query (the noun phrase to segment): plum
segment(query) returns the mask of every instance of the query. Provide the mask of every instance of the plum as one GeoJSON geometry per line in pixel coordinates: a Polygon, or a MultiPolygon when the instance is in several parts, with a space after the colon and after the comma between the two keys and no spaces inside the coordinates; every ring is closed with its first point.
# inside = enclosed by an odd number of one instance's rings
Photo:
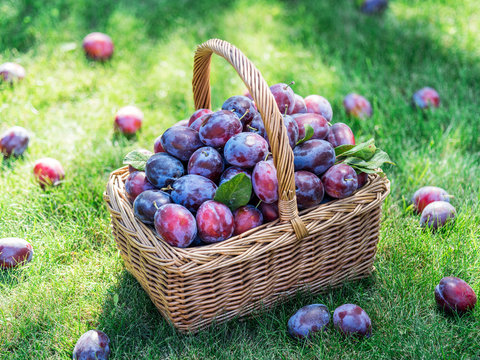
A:
{"type": "Polygon", "coordinates": [[[196,217],[199,235],[203,242],[210,244],[226,240],[232,236],[234,229],[234,221],[233,214],[227,206],[219,202],[212,200],[207,200],[199,208],[196,217]]]}
{"type": "Polygon", "coordinates": [[[211,147],[201,147],[194,152],[190,158],[188,164],[188,174],[194,174],[203,176],[213,181],[217,181],[224,169],[224,162],[221,155],[218,151],[211,147]]]}
{"type": "Polygon", "coordinates": [[[114,48],[113,42],[109,36],[105,34],[98,32],[94,32],[87,35],[83,40],[83,48],[87,57],[92,60],[105,61],[111,58],[113,54],[114,48]]]}
{"type": "Polygon", "coordinates": [[[358,189],[364,186],[368,181],[368,174],[364,172],[362,172],[357,174],[357,189],[358,189]]]}
{"type": "MultiPolygon", "coordinates": [[[[287,130],[287,135],[290,145],[293,149],[300,138],[299,135],[299,129],[298,125],[293,116],[287,115],[283,115],[284,124],[287,130]]],[[[261,116],[255,116],[250,126],[247,127],[246,131],[255,133],[263,137],[267,142],[270,147],[269,140],[261,116]]]]}
{"type": "Polygon", "coordinates": [[[224,182],[228,181],[240,173],[244,173],[250,180],[252,176],[252,175],[251,171],[239,167],[231,166],[225,170],[221,176],[219,181],[219,185],[223,184],[224,182]]]}
{"type": "Polygon", "coordinates": [[[360,11],[368,15],[375,15],[383,13],[386,9],[388,5],[388,0],[365,0],[361,3],[360,7],[360,11]]]}
{"type": "Polygon", "coordinates": [[[434,108],[438,108],[440,103],[439,95],[436,90],[430,87],[425,87],[415,92],[412,98],[413,104],[421,109],[434,108]]]}
{"type": "Polygon", "coordinates": [[[200,140],[199,133],[195,130],[191,128],[183,126],[173,126],[165,131],[161,138],[161,143],[166,152],[171,155],[182,161],[188,161],[194,152],[198,149],[205,145],[200,140]]]}
{"type": "Polygon", "coordinates": [[[426,206],[421,213],[421,217],[420,222],[422,227],[430,227],[434,229],[439,228],[443,226],[448,222],[453,221],[456,216],[456,211],[454,207],[448,202],[444,201],[434,201],[426,206]]]}
{"type": "Polygon", "coordinates": [[[191,175],[186,175],[176,180],[172,185],[171,197],[173,202],[182,205],[193,213],[197,211],[201,204],[208,200],[210,200],[214,198],[217,188],[216,184],[208,178],[199,175],[189,174],[191,175]]]}
{"type": "Polygon", "coordinates": [[[439,187],[433,186],[426,186],[417,190],[414,194],[412,198],[412,203],[413,203],[418,214],[421,214],[425,207],[429,204],[435,201],[443,201],[450,202],[450,195],[443,189],[439,187]]]}
{"type": "MultiPolygon", "coordinates": [[[[198,119],[205,115],[213,113],[212,110],[208,109],[198,109],[192,114],[188,121],[188,125],[189,127],[198,119]]],[[[197,129],[196,129],[197,131],[199,130],[197,129]]]]}
{"type": "Polygon", "coordinates": [[[320,204],[323,198],[324,194],[324,188],[322,183],[319,177],[312,173],[307,171],[298,171],[294,173],[295,179],[296,195],[297,201],[297,205],[299,209],[304,209],[312,207],[320,204]]]}
{"type": "Polygon", "coordinates": [[[455,277],[444,277],[435,288],[435,299],[439,308],[440,308],[449,313],[457,312],[458,313],[464,313],[474,308],[477,301],[476,295],[472,288],[462,279],[455,277]]]}
{"type": "Polygon", "coordinates": [[[234,219],[234,231],[233,235],[238,235],[251,229],[262,225],[263,221],[263,216],[260,210],[252,205],[247,205],[239,208],[233,213],[234,219]]]}
{"type": "Polygon", "coordinates": [[[372,116],[372,107],[369,101],[364,97],[358,94],[354,93],[349,93],[351,94],[346,95],[343,101],[343,104],[347,115],[360,119],[364,119],[372,116]]]}
{"type": "Polygon", "coordinates": [[[278,185],[277,172],[273,162],[273,160],[259,161],[255,166],[252,175],[252,181],[253,189],[257,197],[262,201],[266,203],[272,203],[278,201],[278,185]]]}
{"type": "Polygon", "coordinates": [[[351,166],[344,164],[337,164],[328,169],[321,178],[325,191],[330,197],[334,198],[339,199],[347,197],[351,195],[357,190],[358,184],[358,180],[357,175],[355,171],[351,166]]]}
{"type": "MultiPolygon", "coordinates": [[[[143,154],[148,156],[152,156],[153,154],[152,152],[146,149],[138,149],[137,151],[143,154]]],[[[135,168],[131,165],[129,165],[128,168],[130,174],[136,171],[140,171],[139,170],[135,168]]]]}
{"type": "Polygon", "coordinates": [[[328,135],[330,131],[330,127],[327,120],[321,115],[314,113],[305,113],[303,114],[299,114],[293,115],[293,117],[298,126],[299,132],[298,138],[302,140],[305,136],[305,125],[309,125],[313,127],[314,133],[311,139],[325,139],[328,135]]]}
{"type": "Polygon", "coordinates": [[[289,320],[287,326],[290,336],[301,339],[310,338],[314,333],[327,330],[327,327],[330,322],[330,314],[327,307],[322,304],[312,304],[300,308],[289,320]]]}
{"type": "Polygon", "coordinates": [[[177,122],[173,125],[171,126],[174,127],[179,126],[186,127],[190,127],[188,126],[189,120],[190,119],[185,119],[181,120],[177,122]]]}
{"type": "Polygon", "coordinates": [[[184,175],[185,170],[183,165],[180,160],[179,160],[174,157],[163,152],[159,152],[151,156],[146,163],[145,169],[145,173],[150,183],[152,183],[155,187],[160,188],[166,187],[171,184],[177,179],[184,175]]]}
{"type": "Polygon", "coordinates": [[[257,112],[252,120],[252,122],[244,128],[244,131],[252,132],[257,134],[261,136],[267,140],[267,137],[265,128],[262,117],[261,117],[260,113],[257,112]]]}
{"type": "Polygon", "coordinates": [[[22,80],[25,76],[25,69],[20,65],[16,63],[8,62],[7,62],[0,65],[0,79],[11,84],[14,82],[22,80]]]}
{"type": "Polygon", "coordinates": [[[271,85],[270,89],[276,101],[279,110],[282,115],[291,115],[295,106],[295,95],[289,84],[281,83],[277,83],[279,84],[271,85]]]}
{"type": "Polygon", "coordinates": [[[317,139],[311,139],[296,146],[293,151],[294,155],[294,161],[295,171],[304,170],[309,171],[319,176],[332,166],[334,165],[335,159],[335,152],[333,147],[328,141],[317,139]]]}
{"type": "Polygon", "coordinates": [[[146,190],[138,195],[134,201],[133,207],[135,216],[141,221],[147,224],[154,224],[154,216],[156,212],[161,206],[171,202],[171,198],[169,194],[160,190],[146,190]]]}
{"type": "Polygon", "coordinates": [[[194,122],[190,123],[192,124],[188,126],[196,131],[200,131],[200,128],[204,121],[210,113],[207,113],[202,116],[195,119],[194,122]]]}
{"type": "Polygon", "coordinates": [[[21,156],[24,152],[28,146],[30,137],[28,131],[22,127],[18,126],[14,126],[3,133],[0,138],[0,153],[3,153],[4,157],[15,156],[21,156]]]}
{"type": "Polygon", "coordinates": [[[154,143],[154,153],[158,153],[162,152],[164,153],[166,152],[161,143],[161,137],[162,137],[161,135],[157,137],[154,143]]]}
{"type": "Polygon", "coordinates": [[[108,360],[110,353],[110,346],[109,348],[110,341],[109,337],[103,332],[98,330],[89,330],[80,337],[77,342],[74,348],[73,353],[73,360],[108,360]]]}
{"type": "Polygon", "coordinates": [[[355,145],[355,139],[352,131],[349,126],[343,123],[336,123],[331,126],[330,131],[326,139],[331,143],[334,148],[341,145],[355,145]]]}
{"type": "Polygon", "coordinates": [[[278,219],[279,215],[278,205],[276,202],[268,204],[269,203],[261,202],[259,208],[262,213],[265,222],[270,222],[275,220],[278,219]]]}
{"type": "Polygon", "coordinates": [[[305,113],[307,112],[307,110],[305,102],[302,96],[295,94],[295,104],[293,109],[292,114],[305,113]]]}
{"type": "Polygon", "coordinates": [[[133,202],[140,194],[147,190],[151,190],[155,189],[154,185],[150,183],[146,176],[145,172],[141,171],[135,171],[128,176],[125,182],[125,189],[129,199],[133,202]]]}
{"type": "Polygon", "coordinates": [[[335,328],[345,335],[355,335],[361,337],[370,337],[372,330],[371,325],[371,321],[368,315],[362,308],[357,305],[353,304],[344,304],[335,309],[333,316],[333,324],[335,328]]]}
{"type": "Polygon", "coordinates": [[[58,160],[51,158],[45,158],[35,161],[33,171],[35,177],[43,189],[47,186],[55,186],[59,185],[64,178],[65,174],[64,170],[61,164],[58,160]]]}
{"type": "Polygon", "coordinates": [[[25,240],[20,238],[15,238],[4,238],[0,239],[0,268],[12,268],[17,266],[22,265],[31,261],[33,254],[33,249],[31,244],[25,240]]]}
{"type": "Polygon", "coordinates": [[[316,113],[323,116],[328,122],[331,122],[333,114],[332,108],[330,104],[327,99],[319,95],[309,95],[304,99],[308,114],[309,113],[316,113]]]}
{"type": "Polygon", "coordinates": [[[229,98],[224,102],[222,106],[222,110],[231,111],[235,113],[242,123],[243,128],[244,127],[251,123],[254,117],[257,112],[256,108],[252,100],[245,96],[236,95],[238,96],[233,96],[229,98]]]}
{"type": "Polygon", "coordinates": [[[200,139],[205,145],[213,147],[223,147],[231,137],[242,132],[243,127],[241,122],[236,114],[230,111],[225,110],[221,110],[205,116],[199,130],[200,139]]]}
{"type": "Polygon", "coordinates": [[[193,242],[197,235],[197,227],[195,218],[190,211],[182,205],[176,204],[165,204],[160,207],[155,214],[154,219],[154,226],[157,232],[162,238],[164,241],[173,246],[182,248],[187,247],[193,242]]]}
{"type": "Polygon", "coordinates": [[[141,110],[134,106],[131,105],[120,108],[116,113],[114,123],[114,129],[119,132],[125,135],[133,135],[140,130],[143,120],[144,116],[141,110]]]}
{"type": "Polygon", "coordinates": [[[224,154],[225,159],[229,164],[245,168],[250,168],[266,157],[269,152],[268,149],[268,144],[266,140],[258,134],[247,132],[244,132],[237,134],[230,138],[225,145],[224,154]]]}

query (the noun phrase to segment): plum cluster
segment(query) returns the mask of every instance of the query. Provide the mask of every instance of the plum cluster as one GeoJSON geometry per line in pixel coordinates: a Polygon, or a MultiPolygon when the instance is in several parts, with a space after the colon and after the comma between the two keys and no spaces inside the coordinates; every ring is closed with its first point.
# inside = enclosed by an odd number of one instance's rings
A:
{"type": "Polygon", "coordinates": [[[437,229],[454,220],[456,216],[456,210],[450,203],[450,198],[453,198],[444,189],[434,186],[426,186],[417,190],[413,195],[412,202],[416,212],[421,215],[420,223],[422,227],[429,227],[433,229],[437,229]]]}
{"type": "MultiPolygon", "coordinates": [[[[140,169],[134,167],[134,162],[128,162],[130,174],[126,180],[125,189],[129,200],[133,202],[134,212],[139,220],[154,227],[159,235],[170,245],[182,247],[220,242],[278,218],[278,187],[277,172],[270,151],[270,143],[262,118],[250,94],[229,97],[223,104],[220,110],[198,109],[187,120],[183,120],[168,129],[154,141],[153,153],[140,149],[145,163],[140,169]],[[217,189],[233,179],[241,173],[251,182],[249,202],[236,207],[216,199],[217,189]]],[[[335,147],[343,145],[355,145],[355,138],[349,126],[343,123],[331,124],[332,110],[330,103],[323,96],[311,95],[304,98],[294,93],[290,85],[282,83],[273,85],[270,89],[283,116],[283,120],[294,156],[296,196],[299,211],[321,204],[326,195],[330,199],[338,199],[350,196],[367,181],[366,173],[358,174],[350,165],[336,163],[335,147]]]]}

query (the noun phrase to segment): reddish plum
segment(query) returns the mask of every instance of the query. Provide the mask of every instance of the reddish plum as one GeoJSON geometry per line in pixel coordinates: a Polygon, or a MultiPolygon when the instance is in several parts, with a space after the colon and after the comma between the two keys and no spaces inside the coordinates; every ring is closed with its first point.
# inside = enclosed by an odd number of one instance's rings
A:
{"type": "Polygon", "coordinates": [[[269,203],[261,202],[259,208],[261,211],[265,222],[270,222],[275,220],[278,219],[279,215],[278,205],[276,202],[268,204],[269,203]]]}
{"type": "Polygon", "coordinates": [[[165,192],[158,190],[146,190],[138,195],[135,200],[133,205],[134,209],[134,213],[137,218],[141,221],[147,224],[154,224],[154,216],[156,212],[161,206],[171,202],[170,195],[165,192]]]}
{"type": "Polygon", "coordinates": [[[327,99],[319,95],[309,95],[304,99],[308,114],[309,113],[316,113],[323,116],[328,122],[331,122],[333,114],[332,108],[330,104],[327,99]]]}
{"type": "Polygon", "coordinates": [[[364,97],[356,93],[352,93],[345,96],[343,103],[347,115],[360,119],[364,119],[372,116],[372,107],[369,101],[364,97]]]}
{"type": "Polygon", "coordinates": [[[188,164],[188,174],[194,174],[203,176],[215,182],[216,182],[222,173],[224,169],[224,163],[222,157],[218,151],[211,147],[201,147],[194,152],[190,158],[188,164]]]}
{"type": "Polygon", "coordinates": [[[217,188],[216,184],[212,181],[203,176],[190,174],[192,175],[186,175],[175,181],[172,185],[171,197],[173,202],[184,206],[193,213],[197,211],[201,204],[208,200],[210,200],[214,198],[217,188]]]}
{"type": "Polygon", "coordinates": [[[199,207],[196,217],[199,235],[203,242],[210,244],[226,240],[232,236],[234,229],[234,223],[233,214],[227,206],[219,202],[208,200],[199,207]]]}
{"type": "Polygon", "coordinates": [[[163,147],[161,143],[161,137],[162,137],[161,135],[157,137],[154,143],[154,153],[158,153],[162,152],[162,153],[166,152],[163,147]]]}
{"type": "Polygon", "coordinates": [[[266,203],[272,203],[278,201],[278,185],[277,172],[272,159],[265,161],[261,161],[256,164],[253,171],[252,177],[252,181],[253,189],[257,197],[261,200],[266,203]]]}
{"type": "Polygon", "coordinates": [[[141,110],[134,106],[125,106],[117,111],[114,122],[114,126],[115,130],[122,133],[126,135],[132,135],[139,131],[141,127],[143,120],[144,116],[141,110]]]}
{"type": "Polygon", "coordinates": [[[219,181],[219,185],[223,184],[224,182],[228,181],[240,173],[244,173],[251,181],[252,174],[251,171],[239,167],[231,166],[225,170],[221,176],[219,181]]]}
{"type": "Polygon", "coordinates": [[[333,321],[334,327],[342,333],[346,335],[354,335],[362,337],[370,337],[372,330],[371,325],[371,321],[368,315],[362,308],[357,305],[353,304],[344,304],[337,308],[334,312],[333,317],[333,321]]]}
{"type": "Polygon", "coordinates": [[[355,145],[355,141],[353,133],[349,126],[343,123],[336,123],[331,126],[327,139],[332,145],[334,148],[341,145],[355,145]]]}
{"type": "Polygon", "coordinates": [[[306,171],[298,171],[294,173],[295,177],[296,195],[297,200],[297,204],[299,209],[304,209],[312,207],[320,204],[323,198],[324,194],[324,188],[320,178],[314,174],[310,172],[306,171]]]}
{"type": "Polygon", "coordinates": [[[476,295],[472,288],[462,279],[455,277],[444,277],[435,288],[435,300],[440,308],[449,313],[457,312],[462,313],[466,312],[474,308],[477,301],[476,295]]]}
{"type": "Polygon", "coordinates": [[[20,65],[16,63],[8,62],[7,62],[0,65],[0,79],[6,82],[13,84],[13,82],[19,81],[23,79],[25,76],[25,69],[20,65]]]}
{"type": "Polygon", "coordinates": [[[361,3],[360,7],[360,11],[368,15],[375,15],[383,13],[386,9],[388,5],[388,0],[365,0],[361,3]]]}
{"type": "Polygon", "coordinates": [[[263,222],[263,216],[260,210],[259,210],[252,205],[247,205],[239,208],[233,213],[234,219],[234,235],[238,235],[247,231],[253,228],[260,226],[263,222]]]}
{"type": "Polygon", "coordinates": [[[304,142],[296,146],[293,151],[294,153],[294,159],[295,171],[304,170],[309,171],[319,176],[322,174],[334,164],[335,160],[335,152],[333,147],[328,141],[317,139],[313,139],[304,142]]]}
{"type": "Polygon", "coordinates": [[[0,268],[11,268],[22,265],[31,261],[33,254],[33,249],[31,244],[24,239],[16,238],[2,238],[0,241],[0,268]]]}
{"type": "Polygon", "coordinates": [[[158,209],[154,217],[154,225],[157,232],[162,238],[164,241],[173,246],[183,248],[188,247],[193,242],[197,235],[197,227],[195,218],[190,211],[187,210],[184,206],[177,204],[165,204],[158,209]]]}
{"type": "Polygon", "coordinates": [[[37,180],[42,188],[44,188],[47,186],[55,186],[59,185],[64,178],[65,174],[64,170],[61,164],[58,160],[51,158],[43,158],[35,162],[33,170],[34,176],[37,180]]]}
{"type": "Polygon", "coordinates": [[[208,109],[198,109],[193,113],[189,119],[188,124],[188,126],[190,126],[198,119],[205,115],[213,113],[212,110],[208,109]]]}
{"type": "Polygon", "coordinates": [[[439,187],[433,186],[425,186],[416,191],[413,196],[412,201],[418,214],[421,214],[425,207],[429,204],[435,201],[443,201],[450,202],[450,195],[443,189],[439,187]]]}
{"type": "Polygon", "coordinates": [[[95,32],[87,35],[83,40],[83,48],[87,57],[93,60],[104,61],[109,59],[113,56],[114,46],[111,38],[107,35],[99,32],[95,32]]]}
{"type": "Polygon", "coordinates": [[[295,95],[289,84],[279,83],[278,84],[272,85],[270,89],[276,101],[279,110],[282,115],[291,115],[295,106],[295,95]]]}
{"type": "Polygon", "coordinates": [[[125,189],[129,199],[133,202],[137,197],[139,195],[143,192],[147,190],[151,190],[155,189],[154,185],[149,182],[144,171],[137,171],[130,174],[127,178],[125,182],[125,189]]]}
{"type": "Polygon", "coordinates": [[[223,147],[231,137],[242,132],[243,126],[236,114],[226,110],[221,110],[210,114],[206,115],[200,127],[199,133],[201,141],[207,146],[216,147],[223,147]]]}
{"type": "Polygon", "coordinates": [[[227,142],[224,149],[224,155],[225,159],[229,164],[245,168],[250,168],[266,157],[269,151],[268,148],[268,144],[266,140],[258,134],[246,132],[242,132],[230,138],[227,142]]]}
{"type": "Polygon", "coordinates": [[[305,102],[302,96],[295,94],[295,104],[293,109],[292,114],[305,113],[307,112],[307,110],[305,102]]]}
{"type": "Polygon", "coordinates": [[[200,128],[204,121],[207,117],[210,114],[204,114],[204,115],[200,117],[195,119],[189,127],[197,131],[200,131],[200,128]]]}
{"type": "Polygon", "coordinates": [[[322,304],[312,304],[300,308],[289,320],[287,326],[290,336],[296,338],[303,339],[311,337],[314,333],[318,332],[325,331],[330,321],[330,314],[327,307],[322,304]]]}
{"type": "Polygon", "coordinates": [[[183,165],[180,160],[179,160],[174,157],[163,152],[161,152],[151,156],[147,162],[145,168],[145,172],[148,179],[154,186],[158,188],[162,188],[167,186],[171,184],[177,179],[183,176],[185,171],[183,165]]]}
{"type": "MultiPolygon", "coordinates": [[[[145,149],[138,149],[137,151],[143,154],[148,156],[152,156],[154,154],[150,151],[145,149]]],[[[129,165],[128,168],[130,174],[136,171],[140,171],[139,170],[135,168],[131,165],[129,165]]]]}
{"type": "Polygon", "coordinates": [[[433,108],[438,108],[440,104],[440,100],[439,95],[436,90],[430,87],[425,87],[415,92],[412,99],[414,105],[422,109],[433,108]]]}
{"type": "Polygon", "coordinates": [[[421,218],[420,222],[422,227],[430,227],[436,229],[443,226],[448,222],[453,221],[456,216],[456,211],[454,207],[449,203],[445,201],[434,201],[425,207],[421,214],[421,218]]]}
{"type": "Polygon", "coordinates": [[[368,179],[368,174],[364,172],[360,172],[362,173],[357,174],[357,180],[358,184],[357,185],[357,189],[361,188],[362,187],[367,183],[368,179]]]}
{"type": "Polygon", "coordinates": [[[330,127],[327,120],[321,115],[314,113],[306,113],[302,114],[297,114],[293,116],[294,119],[298,126],[299,132],[298,139],[303,139],[305,136],[305,125],[309,125],[314,129],[314,133],[311,139],[325,139],[329,133],[330,127]]]}
{"type": "Polygon", "coordinates": [[[224,102],[222,106],[222,110],[233,111],[241,121],[243,127],[251,123],[257,111],[252,100],[245,96],[232,96],[224,102]]]}
{"type": "Polygon", "coordinates": [[[98,330],[89,330],[80,337],[77,342],[74,348],[73,353],[73,360],[108,360],[110,353],[110,340],[108,336],[103,332],[98,330]]]}
{"type": "Polygon", "coordinates": [[[182,126],[174,126],[165,131],[161,138],[161,144],[167,153],[183,161],[188,161],[194,152],[204,145],[200,140],[199,133],[195,130],[191,128],[182,126]]]}
{"type": "Polygon", "coordinates": [[[24,152],[28,146],[29,142],[29,134],[25,128],[18,126],[14,126],[3,133],[0,138],[0,151],[5,157],[14,156],[21,156],[24,152]]]}
{"type": "Polygon", "coordinates": [[[357,190],[358,184],[358,180],[357,175],[355,171],[351,166],[344,164],[338,164],[333,166],[325,172],[321,179],[324,186],[325,191],[330,197],[339,199],[347,197],[353,194],[357,190]]]}

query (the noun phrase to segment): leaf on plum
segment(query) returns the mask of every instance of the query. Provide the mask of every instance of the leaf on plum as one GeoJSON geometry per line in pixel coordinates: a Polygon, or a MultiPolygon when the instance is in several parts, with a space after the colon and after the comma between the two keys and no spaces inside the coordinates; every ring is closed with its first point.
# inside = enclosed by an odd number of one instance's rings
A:
{"type": "Polygon", "coordinates": [[[251,198],[252,188],[252,183],[249,177],[245,173],[241,173],[236,175],[231,179],[225,182],[219,186],[217,190],[215,195],[214,200],[222,203],[228,206],[232,212],[238,208],[247,204],[251,198]]]}
{"type": "Polygon", "coordinates": [[[134,168],[140,171],[144,171],[147,160],[152,156],[141,152],[137,150],[133,150],[126,155],[124,159],[123,164],[127,165],[131,165],[134,168]]]}
{"type": "Polygon", "coordinates": [[[364,160],[358,157],[349,156],[339,162],[350,166],[355,169],[359,173],[364,172],[369,174],[373,173],[377,173],[381,174],[383,172],[380,169],[384,163],[395,165],[395,163],[391,161],[387,153],[382,150],[377,148],[374,155],[367,161],[364,160]]]}
{"type": "Polygon", "coordinates": [[[305,127],[305,134],[304,138],[299,140],[296,144],[297,145],[298,145],[310,139],[314,134],[314,128],[309,124],[305,124],[304,129],[305,127]]]}
{"type": "Polygon", "coordinates": [[[376,148],[374,139],[372,138],[366,142],[356,145],[341,145],[335,148],[335,153],[337,158],[342,157],[347,157],[351,156],[359,158],[364,160],[368,160],[373,157],[375,153],[377,148],[376,148]]]}

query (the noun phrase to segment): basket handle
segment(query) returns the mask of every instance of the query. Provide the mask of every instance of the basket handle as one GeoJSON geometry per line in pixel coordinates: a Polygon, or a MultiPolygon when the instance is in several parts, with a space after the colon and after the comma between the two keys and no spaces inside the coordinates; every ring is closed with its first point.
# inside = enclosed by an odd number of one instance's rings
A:
{"type": "Polygon", "coordinates": [[[214,53],[224,58],[231,64],[245,84],[253,98],[262,117],[271,147],[274,164],[276,168],[279,188],[279,199],[278,204],[280,221],[290,221],[298,240],[308,235],[308,231],[298,214],[295,189],[293,152],[288,141],[287,131],[275,100],[268,85],[257,68],[241,51],[229,43],[219,39],[211,39],[197,47],[194,58],[193,81],[192,80],[195,109],[211,109],[210,71],[211,55],[214,53]]]}

